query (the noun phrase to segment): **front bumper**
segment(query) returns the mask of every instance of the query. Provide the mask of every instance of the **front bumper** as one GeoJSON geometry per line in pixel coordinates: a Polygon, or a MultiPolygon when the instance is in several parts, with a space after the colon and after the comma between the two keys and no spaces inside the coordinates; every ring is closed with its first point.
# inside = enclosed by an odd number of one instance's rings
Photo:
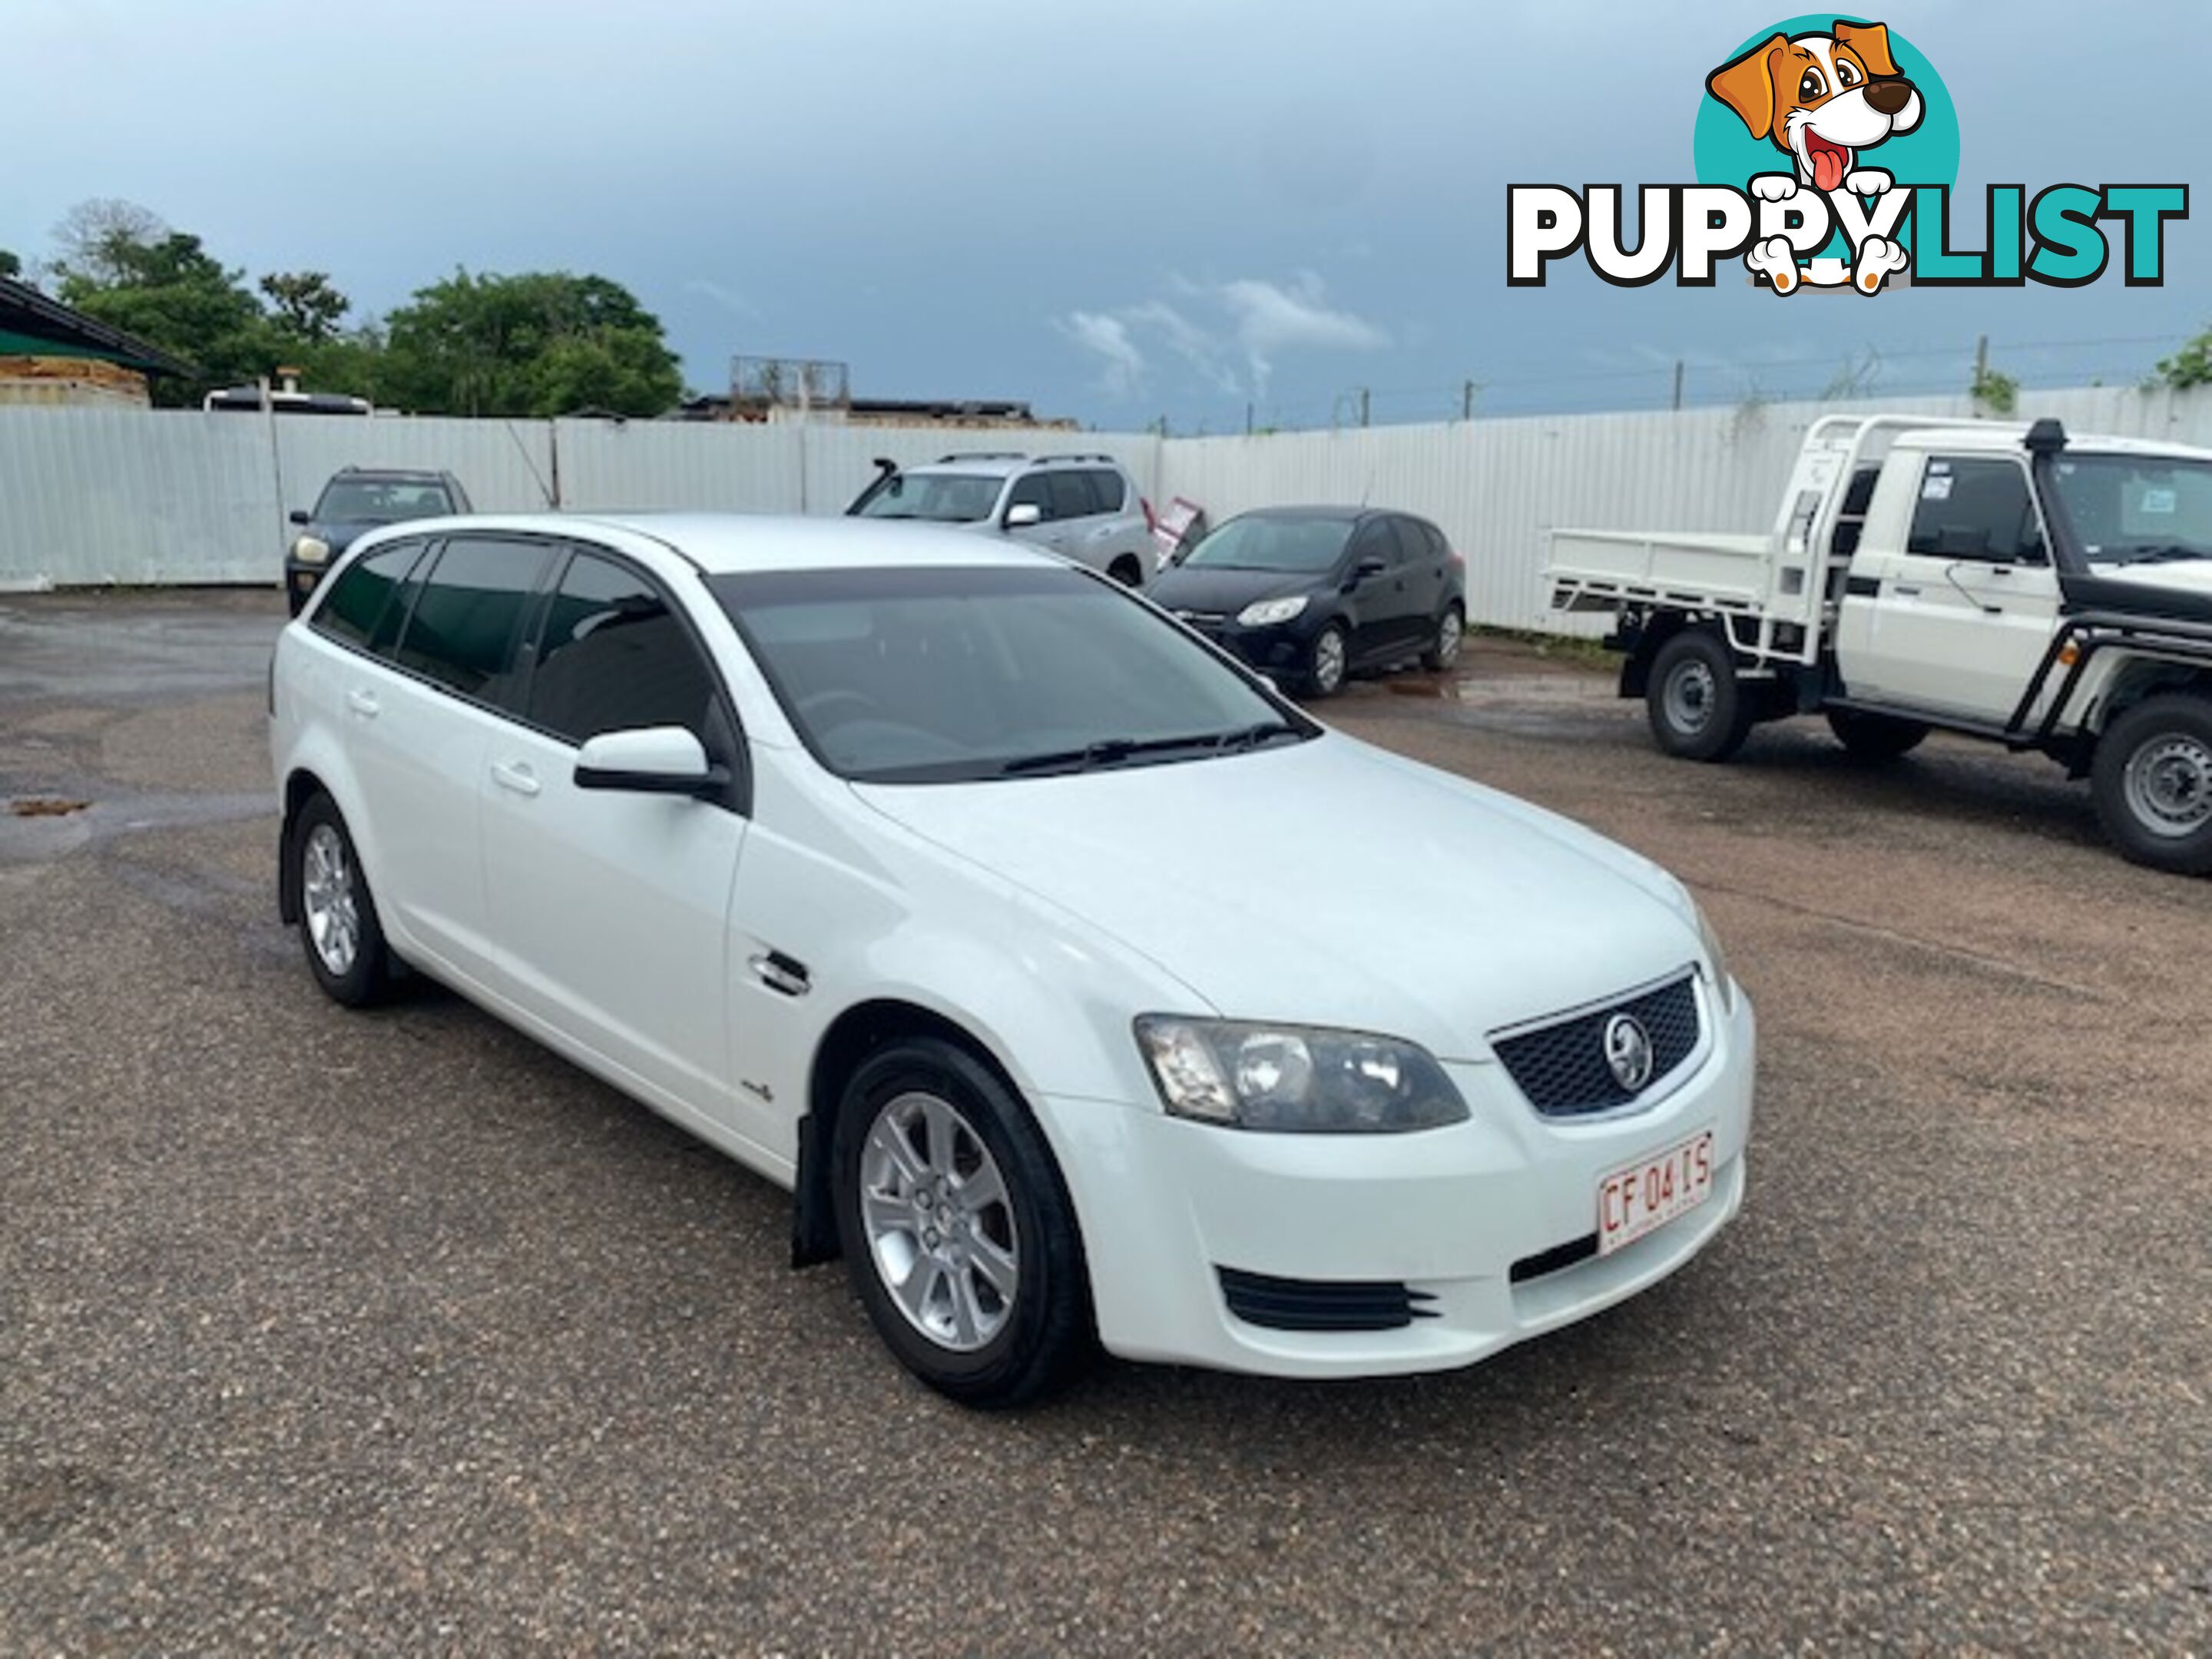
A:
{"type": "Polygon", "coordinates": [[[1309,659],[1314,629],[1305,626],[1308,618],[1302,617],[1289,623],[1255,628],[1241,627],[1231,619],[1219,622],[1176,612],[1188,627],[1253,668],[1266,672],[1287,675],[1303,672],[1309,659]]]}
{"type": "Polygon", "coordinates": [[[1495,1063],[1447,1066],[1472,1109],[1469,1122],[1402,1137],[1273,1135],[1220,1129],[1146,1109],[1046,1097],[1039,1111],[1060,1152],[1083,1227],[1101,1340],[1121,1357],[1289,1376],[1333,1377],[1444,1370],[1472,1364],[1518,1341],[1593,1314],[1653,1284],[1690,1260],[1737,1212],[1743,1196],[1755,1053],[1755,1017],[1741,993],[1698,1071],[1656,1105],[1626,1116],[1579,1122],[1539,1118],[1495,1063]],[[1578,1249],[1595,1234],[1598,1187],[1603,1176],[1708,1129],[1714,1133],[1712,1192],[1703,1204],[1605,1257],[1578,1249]],[[1404,1285],[1424,1315],[1390,1329],[1279,1329],[1237,1316],[1223,1288],[1222,1271],[1284,1280],[1404,1285]]]}

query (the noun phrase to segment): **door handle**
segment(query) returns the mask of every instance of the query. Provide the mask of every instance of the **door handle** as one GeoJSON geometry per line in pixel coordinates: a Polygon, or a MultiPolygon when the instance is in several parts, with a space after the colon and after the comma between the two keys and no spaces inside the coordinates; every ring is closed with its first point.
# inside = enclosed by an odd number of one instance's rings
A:
{"type": "Polygon", "coordinates": [[[1922,590],[1918,586],[1897,583],[1893,586],[1893,592],[1899,597],[1918,597],[1922,590]]]}
{"type": "Polygon", "coordinates": [[[771,989],[794,998],[805,995],[811,988],[809,973],[804,965],[778,951],[772,951],[752,956],[748,963],[761,981],[771,989]]]}
{"type": "Polygon", "coordinates": [[[356,689],[347,691],[345,699],[349,710],[365,719],[374,719],[380,713],[380,704],[374,694],[365,690],[356,689]]]}
{"type": "Polygon", "coordinates": [[[541,787],[532,769],[524,763],[495,763],[490,769],[494,781],[501,787],[518,794],[531,798],[539,793],[541,787]]]}

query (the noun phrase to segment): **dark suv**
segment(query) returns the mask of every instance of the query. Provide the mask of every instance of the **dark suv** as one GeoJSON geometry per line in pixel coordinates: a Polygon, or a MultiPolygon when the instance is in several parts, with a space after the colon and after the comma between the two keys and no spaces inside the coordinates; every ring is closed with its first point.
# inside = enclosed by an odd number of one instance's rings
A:
{"type": "Polygon", "coordinates": [[[1156,578],[1147,596],[1201,634],[1256,668],[1322,697],[1335,694],[1352,671],[1417,659],[1431,671],[1452,668],[1461,652],[1466,614],[1465,563],[1433,524],[1407,514],[1352,507],[1276,507],[1251,512],[1228,520],[1178,556],[1176,564],[1156,578]]]}
{"type": "Polygon", "coordinates": [[[346,467],[333,476],[325,484],[313,511],[293,510],[289,521],[302,528],[292,542],[285,557],[285,585],[291,615],[297,616],[331,564],[362,534],[373,528],[405,520],[470,513],[473,509],[463,488],[450,471],[346,467]]]}

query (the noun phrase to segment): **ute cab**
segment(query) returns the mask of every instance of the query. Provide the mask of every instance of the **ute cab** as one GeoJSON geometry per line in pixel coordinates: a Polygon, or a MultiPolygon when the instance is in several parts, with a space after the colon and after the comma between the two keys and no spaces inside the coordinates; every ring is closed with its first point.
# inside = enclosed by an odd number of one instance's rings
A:
{"type": "Polygon", "coordinates": [[[2093,781],[2101,820],[2119,849],[2138,861],[2184,872],[2212,872],[2212,451],[2118,438],[2070,438],[2055,420],[2024,426],[1888,416],[1825,417],[1809,429],[1769,532],[1754,536],[1554,532],[1547,577],[1555,609],[1618,617],[1608,642],[1625,653],[1621,692],[1646,698],[1656,738],[1668,752],[1709,762],[1733,756],[1756,722],[1820,711],[1855,755],[1893,759],[1940,728],[2046,753],[2093,781]]]}

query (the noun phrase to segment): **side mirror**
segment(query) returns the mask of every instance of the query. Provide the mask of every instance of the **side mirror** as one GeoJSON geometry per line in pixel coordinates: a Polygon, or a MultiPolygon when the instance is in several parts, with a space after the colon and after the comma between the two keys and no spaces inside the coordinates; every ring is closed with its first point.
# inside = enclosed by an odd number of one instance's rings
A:
{"type": "Polygon", "coordinates": [[[287,517],[292,525],[303,526],[311,522],[311,514],[305,509],[292,509],[287,517]]]}
{"type": "Polygon", "coordinates": [[[1006,512],[1003,521],[1006,528],[1012,529],[1032,526],[1041,523],[1042,517],[1042,508],[1036,503],[1024,502],[1012,506],[1006,512]]]}
{"type": "Polygon", "coordinates": [[[1350,592],[1368,579],[1383,573],[1389,568],[1387,561],[1378,556],[1370,555],[1358,560],[1343,582],[1343,591],[1350,592]]]}
{"type": "Polygon", "coordinates": [[[711,763],[697,736],[679,726],[662,726],[605,732],[588,740],[578,753],[573,780],[579,789],[707,797],[719,793],[730,781],[726,769],[711,763]]]}

